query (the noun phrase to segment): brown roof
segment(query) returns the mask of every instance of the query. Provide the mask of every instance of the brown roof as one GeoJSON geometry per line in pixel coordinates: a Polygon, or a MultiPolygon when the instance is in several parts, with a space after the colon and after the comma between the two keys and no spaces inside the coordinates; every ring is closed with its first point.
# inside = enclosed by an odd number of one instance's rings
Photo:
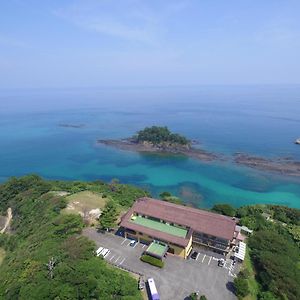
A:
{"type": "Polygon", "coordinates": [[[141,231],[151,236],[180,245],[185,246],[187,245],[189,238],[182,238],[152,229],[130,222],[130,218],[133,213],[138,213],[157,218],[191,228],[192,230],[228,240],[232,240],[234,233],[236,222],[229,217],[206,211],[194,208],[188,207],[150,198],[145,197],[137,200],[132,207],[123,217],[121,222],[121,226],[137,231],[141,231]]]}

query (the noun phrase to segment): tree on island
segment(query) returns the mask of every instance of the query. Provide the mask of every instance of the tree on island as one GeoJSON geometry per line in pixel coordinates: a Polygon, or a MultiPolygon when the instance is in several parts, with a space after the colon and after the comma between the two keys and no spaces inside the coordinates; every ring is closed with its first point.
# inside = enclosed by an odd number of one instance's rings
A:
{"type": "Polygon", "coordinates": [[[175,144],[186,145],[190,145],[190,141],[185,137],[176,133],[172,133],[167,127],[151,126],[153,127],[147,127],[144,129],[138,132],[136,137],[135,137],[137,142],[149,142],[155,145],[166,142],[168,143],[175,144]]]}

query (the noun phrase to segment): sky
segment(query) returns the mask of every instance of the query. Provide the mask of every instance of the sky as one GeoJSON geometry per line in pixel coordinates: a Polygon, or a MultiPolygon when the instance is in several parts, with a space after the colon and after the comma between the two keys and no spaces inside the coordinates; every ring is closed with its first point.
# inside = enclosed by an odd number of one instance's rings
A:
{"type": "Polygon", "coordinates": [[[300,84],[300,0],[108,0],[0,0],[0,89],[27,88],[129,86],[179,86],[220,84],[228,85],[261,84],[300,84]]]}

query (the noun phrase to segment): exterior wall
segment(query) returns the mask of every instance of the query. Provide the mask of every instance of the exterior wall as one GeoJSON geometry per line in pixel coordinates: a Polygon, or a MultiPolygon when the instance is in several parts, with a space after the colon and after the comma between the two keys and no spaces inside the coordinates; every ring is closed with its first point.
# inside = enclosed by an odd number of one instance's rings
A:
{"type": "Polygon", "coordinates": [[[185,257],[183,258],[187,258],[190,253],[192,250],[192,243],[193,239],[192,241],[192,236],[191,236],[188,244],[186,248],[185,249],[185,257]]]}
{"type": "Polygon", "coordinates": [[[193,244],[206,247],[207,248],[216,252],[223,254],[223,255],[229,252],[230,245],[230,241],[220,238],[214,236],[210,236],[202,233],[200,232],[194,232],[193,235],[193,244]]]}
{"type": "MultiPolygon", "coordinates": [[[[192,246],[199,247],[203,247],[218,253],[225,255],[229,252],[229,241],[220,239],[215,237],[208,237],[204,238],[201,233],[196,233],[196,236],[193,234],[190,238],[188,245],[186,247],[182,247],[162,240],[160,241],[168,245],[171,249],[168,250],[168,252],[176,255],[185,259],[188,257],[192,250],[192,246]],[[222,245],[222,248],[217,247],[216,245],[222,245]],[[196,238],[199,237],[199,239],[196,238]]],[[[132,238],[137,240],[140,242],[148,245],[157,238],[151,237],[141,232],[134,232],[130,230],[125,230],[125,238],[132,238]]]]}
{"type": "MultiPolygon", "coordinates": [[[[188,254],[186,253],[189,253],[191,249],[192,239],[190,239],[190,241],[187,247],[186,248],[163,241],[162,242],[166,243],[168,246],[174,250],[174,254],[178,256],[183,258],[187,258],[188,254]]],[[[134,232],[127,232],[125,229],[125,237],[128,238],[132,238],[136,239],[140,242],[142,242],[146,244],[150,244],[154,239],[155,241],[155,237],[150,237],[147,235],[140,232],[132,233],[134,232]]]]}
{"type": "Polygon", "coordinates": [[[168,246],[174,250],[174,254],[180,257],[185,258],[185,248],[183,247],[178,246],[170,243],[168,243],[168,246]]]}

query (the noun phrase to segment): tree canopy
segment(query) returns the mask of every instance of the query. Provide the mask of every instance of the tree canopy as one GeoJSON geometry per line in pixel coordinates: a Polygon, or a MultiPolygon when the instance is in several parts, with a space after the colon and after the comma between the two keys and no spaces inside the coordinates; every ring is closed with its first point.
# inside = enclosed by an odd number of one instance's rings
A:
{"type": "Polygon", "coordinates": [[[212,210],[221,214],[233,217],[236,213],[236,209],[230,205],[228,204],[217,204],[213,206],[212,210]]]}
{"type": "Polygon", "coordinates": [[[144,129],[138,132],[136,138],[137,142],[149,142],[156,145],[157,144],[163,143],[165,142],[173,144],[188,145],[190,144],[190,141],[185,137],[176,133],[172,133],[167,127],[151,126],[153,127],[147,127],[144,129]]]}
{"type": "Polygon", "coordinates": [[[110,200],[112,201],[107,202],[103,211],[100,218],[100,225],[101,229],[109,229],[114,227],[116,222],[118,213],[117,211],[117,207],[114,201],[110,200]]]}
{"type": "Polygon", "coordinates": [[[7,254],[0,268],[0,274],[6,274],[0,277],[0,299],[18,300],[69,299],[126,299],[130,300],[141,299],[141,295],[137,288],[137,282],[125,272],[112,268],[102,259],[94,256],[95,244],[86,238],[80,235],[81,230],[84,225],[79,215],[66,215],[60,214],[60,209],[66,206],[64,198],[48,191],[64,186],[70,190],[84,189],[88,186],[98,188],[100,183],[78,183],[45,181],[37,176],[26,176],[19,179],[13,178],[4,184],[0,185],[0,208],[12,207],[14,214],[12,226],[12,235],[0,235],[0,247],[5,248],[7,254]]]}

